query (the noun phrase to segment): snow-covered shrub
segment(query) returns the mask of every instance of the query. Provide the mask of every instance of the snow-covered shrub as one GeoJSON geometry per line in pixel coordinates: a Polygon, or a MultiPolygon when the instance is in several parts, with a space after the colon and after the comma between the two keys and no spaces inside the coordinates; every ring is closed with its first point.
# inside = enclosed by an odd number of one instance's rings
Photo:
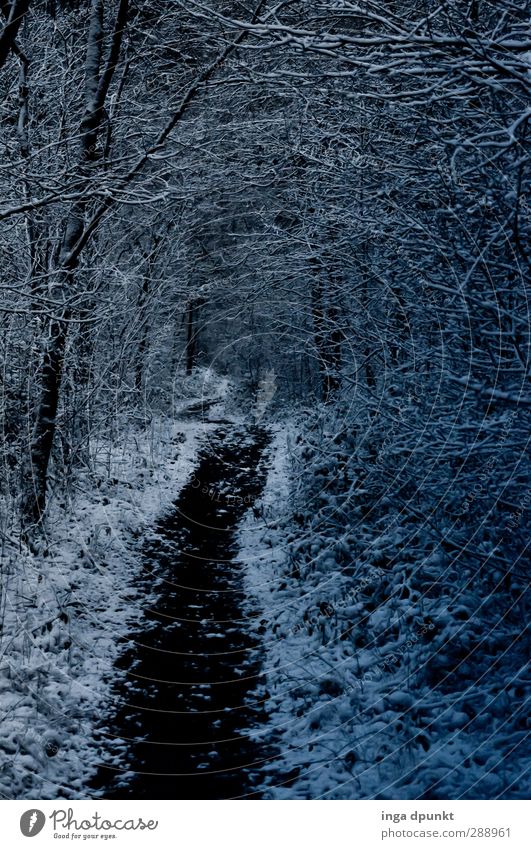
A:
{"type": "Polygon", "coordinates": [[[277,722],[287,778],[285,786],[272,778],[271,795],[289,797],[435,798],[523,797],[526,723],[524,708],[526,646],[522,630],[524,576],[520,560],[525,544],[517,512],[511,522],[498,493],[509,501],[517,497],[519,471],[513,448],[522,421],[519,415],[492,417],[488,438],[497,451],[496,463],[484,464],[472,452],[466,464],[461,461],[467,430],[440,418],[435,442],[431,430],[415,432],[419,412],[410,405],[393,425],[375,415],[368,426],[340,409],[324,408],[309,418],[297,444],[294,465],[293,512],[282,580],[276,584],[273,659],[268,682],[272,715],[277,722]],[[445,453],[437,452],[438,440],[445,444],[445,453]],[[478,478],[478,465],[487,470],[478,478]]]}

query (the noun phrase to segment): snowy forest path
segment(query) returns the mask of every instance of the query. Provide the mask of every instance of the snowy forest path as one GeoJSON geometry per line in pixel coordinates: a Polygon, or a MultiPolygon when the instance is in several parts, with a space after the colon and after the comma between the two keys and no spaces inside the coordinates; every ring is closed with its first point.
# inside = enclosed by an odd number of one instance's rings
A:
{"type": "Polygon", "coordinates": [[[257,425],[217,424],[200,455],[195,473],[182,490],[171,512],[159,521],[143,547],[146,590],[158,593],[154,606],[146,611],[142,629],[134,634],[117,665],[127,673],[115,692],[116,714],[100,734],[104,760],[92,785],[104,798],[217,799],[254,795],[260,779],[260,764],[268,755],[249,733],[267,720],[258,692],[261,669],[261,650],[247,628],[242,570],[237,558],[236,533],[239,521],[261,493],[267,472],[261,460],[270,435],[257,425]]]}

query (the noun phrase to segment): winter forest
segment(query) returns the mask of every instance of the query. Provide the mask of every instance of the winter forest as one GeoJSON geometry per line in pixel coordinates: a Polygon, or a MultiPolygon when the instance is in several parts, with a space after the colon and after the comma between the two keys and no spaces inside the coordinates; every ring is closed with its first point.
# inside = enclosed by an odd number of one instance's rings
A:
{"type": "Polygon", "coordinates": [[[0,799],[524,799],[529,781],[528,565],[530,374],[530,166],[531,8],[525,0],[140,0],[0,0],[0,799]]]}

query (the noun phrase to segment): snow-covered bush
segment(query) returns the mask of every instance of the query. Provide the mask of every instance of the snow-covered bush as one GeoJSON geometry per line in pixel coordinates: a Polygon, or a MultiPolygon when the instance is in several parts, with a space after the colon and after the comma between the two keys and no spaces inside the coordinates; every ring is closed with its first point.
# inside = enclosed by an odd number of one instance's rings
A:
{"type": "Polygon", "coordinates": [[[509,425],[518,432],[520,416],[501,416],[492,431],[500,455],[465,510],[466,494],[478,479],[477,462],[458,463],[463,432],[454,428],[455,439],[439,430],[438,439],[446,438],[446,453],[433,462],[434,444],[429,431],[411,446],[411,423],[418,414],[413,410],[391,429],[376,416],[368,428],[341,410],[322,409],[309,420],[295,450],[293,512],[282,574],[275,583],[268,682],[272,719],[278,724],[279,746],[287,777],[285,785],[272,775],[271,794],[284,797],[389,798],[524,797],[524,772],[527,723],[524,706],[526,645],[522,630],[524,577],[520,560],[525,544],[521,526],[509,527],[509,515],[496,494],[512,488],[512,475],[516,467],[512,439],[501,440],[509,425]]]}

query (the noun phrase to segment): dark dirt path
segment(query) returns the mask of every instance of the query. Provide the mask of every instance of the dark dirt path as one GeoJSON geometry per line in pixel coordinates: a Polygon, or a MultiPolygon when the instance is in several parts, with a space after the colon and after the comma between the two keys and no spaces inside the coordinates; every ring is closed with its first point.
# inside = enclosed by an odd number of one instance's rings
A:
{"type": "Polygon", "coordinates": [[[259,462],[270,437],[256,426],[219,425],[210,437],[193,478],[182,491],[172,513],[159,522],[144,549],[144,563],[150,591],[155,586],[159,594],[155,608],[145,612],[145,626],[122,657],[119,666],[127,670],[126,683],[116,692],[117,713],[103,739],[113,766],[102,766],[93,785],[106,798],[194,799],[221,799],[253,794],[259,784],[261,760],[268,756],[262,743],[252,741],[248,733],[266,720],[257,690],[261,670],[260,650],[246,630],[241,570],[236,555],[235,531],[240,520],[262,491],[266,472],[259,462]]]}

